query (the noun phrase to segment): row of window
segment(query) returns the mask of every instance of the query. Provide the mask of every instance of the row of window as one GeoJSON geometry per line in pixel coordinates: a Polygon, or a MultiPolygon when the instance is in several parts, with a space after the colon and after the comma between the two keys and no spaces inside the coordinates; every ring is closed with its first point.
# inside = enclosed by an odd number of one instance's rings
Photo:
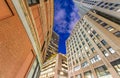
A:
{"type": "MultiPolygon", "coordinates": [[[[90,24],[89,26],[86,22],[87,25],[86,25],[88,29],[88,33],[90,34],[90,38],[91,36],[93,40],[98,47],[98,48],[102,50],[103,54],[106,56],[110,55],[109,54],[106,50],[103,50],[103,48],[101,44],[100,45],[99,40],[103,45],[104,46],[108,45],[106,46],[108,47],[106,47],[109,52],[111,53],[115,53],[115,50],[112,49],[104,39],[100,39],[99,33],[98,35],[97,32],[93,29],[91,29],[90,24]],[[95,35],[96,35],[96,37],[92,37],[95,35]],[[90,29],[90,30],[89,31],[89,29],[90,29]]],[[[86,28],[85,25],[84,28],[86,28]]],[[[86,31],[87,31],[87,30],[86,29],[86,31]]]]}
{"type": "MultiPolygon", "coordinates": [[[[97,77],[100,78],[112,78],[111,74],[110,73],[105,65],[101,66],[97,68],[94,69],[96,74],[97,74],[97,77]]],[[[90,69],[89,71],[85,72],[84,73],[84,78],[94,78],[94,76],[92,72],[91,71],[90,69]]],[[[83,75],[79,74],[74,77],[76,78],[82,78],[82,76],[83,75]]],[[[73,78],[72,76],[71,78],[73,78]]]]}
{"type": "Polygon", "coordinates": [[[116,3],[104,2],[103,1],[98,4],[96,5],[98,6],[102,8],[103,8],[116,11],[117,11],[117,13],[120,8],[120,4],[116,3]]]}
{"type": "Polygon", "coordinates": [[[88,16],[99,24],[107,30],[115,35],[116,37],[120,37],[120,31],[116,29],[110,25],[109,25],[98,18],[89,13],[87,13],[88,16]],[[115,32],[114,33],[114,31],[115,31],[115,32]]]}

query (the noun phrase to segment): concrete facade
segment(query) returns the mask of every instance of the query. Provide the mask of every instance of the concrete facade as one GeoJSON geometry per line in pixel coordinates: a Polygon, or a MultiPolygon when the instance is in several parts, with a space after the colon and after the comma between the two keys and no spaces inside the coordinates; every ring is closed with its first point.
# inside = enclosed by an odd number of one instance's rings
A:
{"type": "MultiPolygon", "coordinates": [[[[69,78],[120,78],[120,71],[119,73],[120,67],[120,25],[118,21],[119,21],[119,15],[120,13],[116,11],[103,9],[96,9],[96,7],[94,7],[94,8],[83,16],[75,26],[70,36],[67,40],[66,42],[67,50],[68,69],[69,72],[68,73],[69,78]],[[117,15],[114,15],[114,13],[117,13],[117,15]],[[112,15],[110,14],[113,13],[112,15]]],[[[113,3],[112,5],[112,6],[115,5],[118,7],[119,1],[118,3],[113,1],[111,0],[105,0],[113,3]]],[[[99,3],[98,7],[100,5],[99,3]]]]}
{"type": "Polygon", "coordinates": [[[49,60],[43,64],[42,70],[41,73],[40,78],[68,78],[68,74],[67,71],[68,73],[67,63],[67,59],[65,55],[61,54],[57,54],[53,56],[54,57],[50,59],[52,60],[49,60]]]}

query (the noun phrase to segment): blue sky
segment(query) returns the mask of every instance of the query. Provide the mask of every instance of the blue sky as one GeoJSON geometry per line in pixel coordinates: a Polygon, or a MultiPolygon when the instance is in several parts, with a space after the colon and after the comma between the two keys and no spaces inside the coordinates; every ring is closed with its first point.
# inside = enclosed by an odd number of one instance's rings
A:
{"type": "Polygon", "coordinates": [[[65,40],[69,37],[70,33],[73,28],[75,24],[79,19],[80,18],[78,14],[78,9],[74,4],[72,0],[54,0],[54,31],[59,34],[60,39],[59,40],[59,47],[58,51],[64,54],[66,53],[65,42],[65,40]]]}

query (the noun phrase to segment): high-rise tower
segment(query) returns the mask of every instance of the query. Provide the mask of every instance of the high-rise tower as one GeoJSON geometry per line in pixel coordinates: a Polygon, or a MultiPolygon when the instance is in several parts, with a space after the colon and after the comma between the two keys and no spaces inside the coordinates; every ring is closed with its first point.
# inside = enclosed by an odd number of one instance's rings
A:
{"type": "Polygon", "coordinates": [[[102,1],[95,5],[95,7],[90,11],[85,14],[79,21],[75,26],[70,36],[67,40],[66,42],[67,50],[68,64],[69,74],[69,78],[109,78],[120,78],[120,71],[119,73],[120,67],[120,31],[119,14],[120,5],[118,0],[115,1],[111,0],[102,0],[102,1]]]}

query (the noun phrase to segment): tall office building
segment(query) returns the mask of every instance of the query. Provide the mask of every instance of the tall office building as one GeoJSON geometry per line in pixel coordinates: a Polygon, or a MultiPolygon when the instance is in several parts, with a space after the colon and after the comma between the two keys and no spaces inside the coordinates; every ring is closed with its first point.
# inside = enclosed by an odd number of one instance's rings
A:
{"type": "Polygon", "coordinates": [[[100,14],[105,16],[109,18],[108,16],[110,15],[110,17],[114,18],[112,19],[118,19],[116,20],[120,19],[119,13],[120,11],[120,1],[118,0],[74,0],[74,2],[78,8],[79,10],[79,14],[81,17],[85,15],[83,14],[86,14],[90,9],[94,9],[98,11],[99,13],[100,11],[100,14]],[[105,15],[106,13],[107,15],[107,16],[105,15]],[[102,14],[103,13],[105,14],[102,14]]]}
{"type": "Polygon", "coordinates": [[[96,4],[100,2],[102,0],[73,0],[75,4],[78,8],[79,12],[77,13],[81,16],[79,17],[83,17],[89,10],[94,8],[96,4]]]}
{"type": "Polygon", "coordinates": [[[58,52],[58,47],[59,39],[59,35],[55,32],[53,30],[52,35],[49,45],[48,44],[48,48],[46,54],[45,61],[43,62],[45,62],[50,59],[48,58],[51,58],[51,56],[57,54],[58,52]]]}
{"type": "Polygon", "coordinates": [[[97,4],[96,7],[95,7],[80,19],[73,30],[70,36],[66,41],[67,51],[68,68],[69,74],[69,78],[120,78],[120,30],[119,15],[120,15],[119,11],[120,5],[118,0],[114,1],[115,0],[106,0],[97,4]],[[103,7],[107,7],[108,5],[108,9],[107,9],[103,7]],[[115,13],[116,15],[113,14],[115,13]],[[97,8],[99,9],[96,9],[97,8]],[[110,9],[111,8],[113,9],[110,9]]]}
{"type": "Polygon", "coordinates": [[[68,73],[67,60],[66,56],[62,54],[56,54],[52,56],[51,59],[50,59],[46,62],[44,63],[42,68],[40,78],[68,78],[68,73]]]}
{"type": "Polygon", "coordinates": [[[53,19],[53,0],[1,0],[0,3],[0,45],[0,78],[39,78],[40,70],[43,61],[45,60],[42,58],[46,56],[44,56],[44,52],[45,52],[49,42],[52,35],[53,19]]]}

